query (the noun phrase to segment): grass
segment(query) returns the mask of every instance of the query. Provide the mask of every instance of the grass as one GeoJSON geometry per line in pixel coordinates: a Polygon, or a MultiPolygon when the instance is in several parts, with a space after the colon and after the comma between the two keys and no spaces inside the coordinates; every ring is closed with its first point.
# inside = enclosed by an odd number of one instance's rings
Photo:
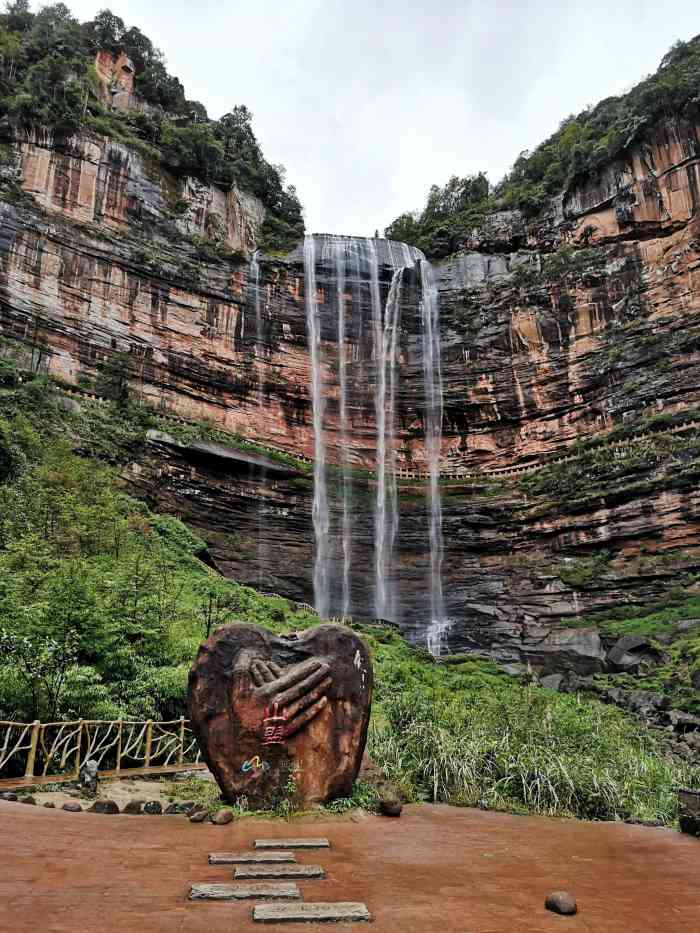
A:
{"type": "Polygon", "coordinates": [[[383,705],[383,716],[373,724],[370,749],[374,759],[410,798],[526,813],[608,820],[633,818],[671,822],[677,817],[676,787],[698,781],[698,771],[669,764],[659,755],[653,739],[619,710],[579,697],[552,694],[539,688],[514,687],[437,700],[415,692],[394,698],[383,705]]]}
{"type": "Polygon", "coordinates": [[[197,810],[204,810],[211,815],[221,809],[231,810],[236,818],[253,817],[271,819],[290,819],[303,816],[329,814],[341,814],[359,808],[372,812],[376,811],[378,798],[375,788],[369,784],[361,781],[356,782],[352,796],[347,798],[339,798],[324,806],[319,806],[311,810],[300,809],[296,807],[291,793],[281,800],[277,807],[271,810],[258,810],[248,809],[246,797],[241,797],[235,806],[222,802],[217,783],[194,776],[185,781],[170,784],[165,793],[172,802],[194,802],[197,810]]]}

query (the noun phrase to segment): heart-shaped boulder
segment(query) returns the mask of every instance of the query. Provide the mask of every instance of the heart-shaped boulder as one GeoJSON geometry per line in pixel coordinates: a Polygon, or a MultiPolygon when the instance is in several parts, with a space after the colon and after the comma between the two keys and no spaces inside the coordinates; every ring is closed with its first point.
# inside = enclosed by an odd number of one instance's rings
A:
{"type": "Polygon", "coordinates": [[[188,699],[190,721],[203,755],[226,800],[232,803],[245,796],[248,807],[269,808],[292,796],[299,806],[350,795],[363,756],[370,711],[373,676],[366,644],[346,626],[328,624],[280,638],[255,625],[237,623],[219,628],[201,647],[190,673],[188,699]]]}

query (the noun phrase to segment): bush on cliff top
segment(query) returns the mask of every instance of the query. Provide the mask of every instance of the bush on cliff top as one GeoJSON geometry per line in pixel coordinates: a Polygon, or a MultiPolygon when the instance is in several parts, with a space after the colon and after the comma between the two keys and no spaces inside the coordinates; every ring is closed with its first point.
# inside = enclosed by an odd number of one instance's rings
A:
{"type": "Polygon", "coordinates": [[[290,248],[305,231],[300,204],[293,186],[285,186],[284,169],[265,160],[252,128],[252,115],[245,106],[237,106],[219,120],[210,120],[202,103],[187,100],[182,83],[168,72],[162,54],[137,27],[129,27],[109,10],[102,11],[91,21],[80,24],[63,3],[48,5],[35,14],[30,12],[26,0],[14,0],[0,17],[0,112],[25,125],[37,124],[53,128],[60,136],[86,128],[136,146],[177,175],[189,175],[228,189],[234,184],[258,197],[267,208],[269,219],[265,232],[267,248],[290,248]],[[124,51],[135,66],[135,92],[148,106],[144,112],[121,113],[105,109],[99,96],[99,79],[93,63],[97,51],[105,49],[113,53],[124,51]]]}
{"type": "Polygon", "coordinates": [[[429,257],[440,257],[454,251],[495,206],[520,209],[528,216],[535,216],[546,207],[551,197],[561,194],[577,179],[592,174],[635,142],[660,119],[680,115],[692,116],[698,110],[700,81],[700,35],[687,42],[677,42],[664,57],[656,72],[643,80],[624,95],[608,98],[576,115],[572,115],[563,120],[558,130],[531,152],[521,152],[510,172],[491,191],[486,183],[483,191],[475,182],[486,181],[484,173],[464,179],[453,178],[442,188],[432,186],[424,211],[400,215],[385,231],[386,235],[419,246],[429,257]],[[450,195],[459,189],[472,191],[474,195],[467,203],[459,198],[450,203],[450,195]],[[442,206],[437,217],[434,210],[435,205],[442,206]]]}

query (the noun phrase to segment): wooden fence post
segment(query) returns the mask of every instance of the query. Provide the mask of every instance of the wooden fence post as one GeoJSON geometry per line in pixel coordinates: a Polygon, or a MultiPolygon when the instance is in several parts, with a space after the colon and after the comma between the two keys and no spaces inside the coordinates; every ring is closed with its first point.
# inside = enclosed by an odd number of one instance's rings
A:
{"type": "Polygon", "coordinates": [[[78,722],[78,727],[76,747],[75,774],[76,779],[78,779],[80,774],[81,756],[82,735],[83,727],[83,721],[81,718],[78,722]]]}
{"type": "Polygon", "coordinates": [[[184,753],[185,731],[185,718],[181,716],[180,721],[180,746],[178,759],[178,763],[181,765],[184,761],[184,753]]]}
{"type": "Polygon", "coordinates": [[[122,742],[123,721],[120,717],[118,721],[118,727],[116,753],[116,769],[117,774],[120,772],[121,768],[122,742]]]}
{"type": "Polygon", "coordinates": [[[149,767],[150,763],[152,743],[152,738],[153,722],[150,718],[147,722],[145,742],[145,753],[144,766],[145,768],[149,767]]]}
{"type": "Polygon", "coordinates": [[[32,725],[31,740],[27,761],[25,772],[25,778],[32,778],[34,775],[34,771],[39,735],[41,727],[41,724],[39,720],[35,720],[32,725]]]}

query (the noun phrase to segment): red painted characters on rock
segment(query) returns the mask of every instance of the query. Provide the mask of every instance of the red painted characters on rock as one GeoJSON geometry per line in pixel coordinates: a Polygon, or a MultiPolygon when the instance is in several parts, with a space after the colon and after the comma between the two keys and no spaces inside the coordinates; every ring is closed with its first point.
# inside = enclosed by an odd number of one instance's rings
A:
{"type": "Polygon", "coordinates": [[[287,734],[288,718],[284,711],[280,714],[279,709],[279,705],[276,701],[271,707],[266,707],[262,724],[262,743],[264,746],[275,745],[284,745],[285,739],[287,734]]]}

